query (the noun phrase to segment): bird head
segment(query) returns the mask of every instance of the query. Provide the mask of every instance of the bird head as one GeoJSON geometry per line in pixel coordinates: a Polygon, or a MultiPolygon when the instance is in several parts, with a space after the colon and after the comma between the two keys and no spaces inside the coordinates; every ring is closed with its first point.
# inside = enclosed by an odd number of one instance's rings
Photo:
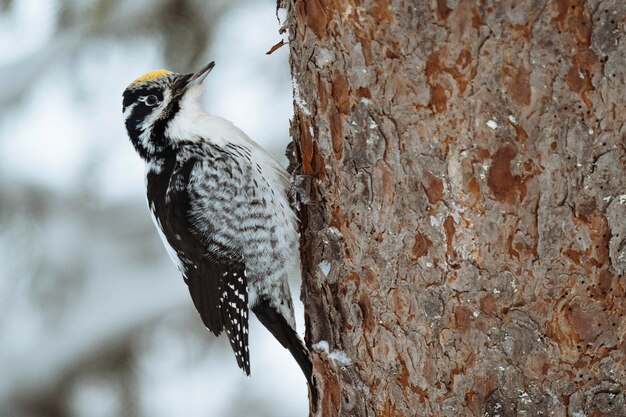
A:
{"type": "Polygon", "coordinates": [[[171,134],[182,121],[190,116],[185,114],[196,109],[189,108],[198,103],[201,92],[201,84],[216,63],[211,62],[195,73],[179,74],[166,70],[155,70],[142,75],[131,82],[123,94],[123,114],[128,135],[139,155],[146,161],[161,157],[175,149],[184,138],[177,137],[171,134]]]}

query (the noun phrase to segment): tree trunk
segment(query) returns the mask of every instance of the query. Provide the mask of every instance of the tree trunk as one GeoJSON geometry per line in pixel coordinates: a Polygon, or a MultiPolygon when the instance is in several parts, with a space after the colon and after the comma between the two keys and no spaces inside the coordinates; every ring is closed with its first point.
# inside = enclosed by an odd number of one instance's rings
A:
{"type": "Polygon", "coordinates": [[[626,180],[625,121],[626,1],[535,0],[471,1],[365,0],[291,0],[286,3],[295,103],[292,131],[303,173],[315,176],[314,203],[303,208],[302,231],[307,338],[315,347],[314,360],[321,393],[320,416],[625,416],[626,362],[626,280],[626,180]]]}

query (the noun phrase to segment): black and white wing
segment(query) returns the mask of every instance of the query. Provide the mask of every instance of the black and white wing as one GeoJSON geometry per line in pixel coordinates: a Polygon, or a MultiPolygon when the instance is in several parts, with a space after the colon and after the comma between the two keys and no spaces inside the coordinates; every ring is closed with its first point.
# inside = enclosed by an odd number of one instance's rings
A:
{"type": "Polygon", "coordinates": [[[249,376],[250,370],[248,343],[248,302],[246,270],[243,258],[237,251],[213,240],[210,225],[198,223],[198,219],[194,215],[194,199],[198,197],[189,186],[190,176],[196,161],[190,160],[181,164],[177,164],[167,182],[164,198],[158,198],[159,178],[148,176],[148,197],[155,220],[170,254],[174,257],[188,287],[194,304],[207,328],[216,335],[226,332],[240,368],[249,376]],[[218,246],[222,250],[215,250],[218,246]]]}
{"type": "Polygon", "coordinates": [[[200,261],[197,270],[194,265],[190,265],[189,272],[184,273],[185,282],[188,286],[194,304],[207,328],[217,335],[223,330],[225,331],[235,355],[238,365],[246,374],[250,375],[250,367],[248,345],[248,299],[245,267],[241,259],[229,259],[210,257],[200,261]]]}

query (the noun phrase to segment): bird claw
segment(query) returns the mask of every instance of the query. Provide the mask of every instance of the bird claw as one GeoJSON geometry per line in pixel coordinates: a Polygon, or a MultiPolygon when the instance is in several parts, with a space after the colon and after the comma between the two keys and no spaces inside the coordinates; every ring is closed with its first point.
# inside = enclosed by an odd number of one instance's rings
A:
{"type": "Polygon", "coordinates": [[[290,190],[291,200],[296,204],[298,209],[300,204],[307,205],[317,204],[321,201],[313,198],[312,199],[313,189],[313,184],[316,177],[309,174],[297,174],[302,166],[298,165],[292,173],[292,178],[290,190]]]}

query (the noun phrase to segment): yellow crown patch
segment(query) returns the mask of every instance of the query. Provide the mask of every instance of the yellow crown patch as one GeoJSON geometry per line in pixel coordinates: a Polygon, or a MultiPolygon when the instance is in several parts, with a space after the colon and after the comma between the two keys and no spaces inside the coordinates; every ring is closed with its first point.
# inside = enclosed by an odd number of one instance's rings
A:
{"type": "Polygon", "coordinates": [[[142,82],[153,80],[158,78],[172,73],[172,71],[161,69],[159,70],[154,70],[146,73],[138,77],[134,80],[132,81],[128,87],[129,88],[134,86],[142,82]]]}

